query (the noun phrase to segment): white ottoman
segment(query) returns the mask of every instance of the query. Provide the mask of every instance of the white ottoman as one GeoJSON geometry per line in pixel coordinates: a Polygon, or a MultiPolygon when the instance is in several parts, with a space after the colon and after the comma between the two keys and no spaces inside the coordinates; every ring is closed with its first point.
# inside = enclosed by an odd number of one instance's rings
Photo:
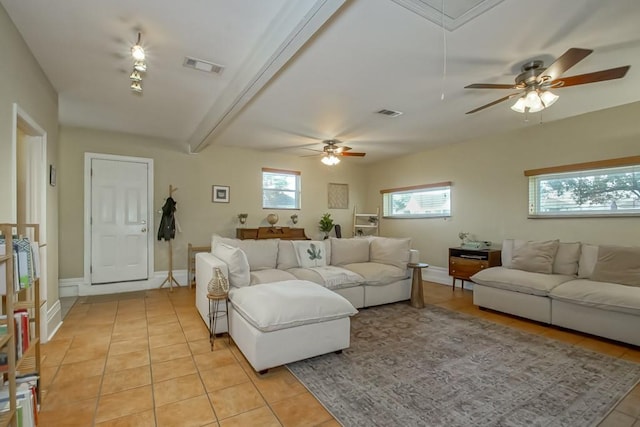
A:
{"type": "Polygon", "coordinates": [[[264,372],[269,368],[323,354],[348,348],[350,343],[350,316],[358,313],[350,302],[338,294],[312,282],[301,280],[284,281],[231,289],[229,295],[229,333],[252,367],[259,372],[264,372]]]}

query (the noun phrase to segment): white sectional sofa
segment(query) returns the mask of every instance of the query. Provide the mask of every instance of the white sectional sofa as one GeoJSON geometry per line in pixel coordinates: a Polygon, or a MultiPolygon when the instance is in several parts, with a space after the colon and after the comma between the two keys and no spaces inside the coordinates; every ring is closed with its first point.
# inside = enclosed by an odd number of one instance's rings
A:
{"type": "Polygon", "coordinates": [[[213,236],[211,253],[197,253],[196,258],[196,306],[203,320],[208,324],[209,310],[206,287],[218,268],[230,281],[228,326],[223,316],[216,323],[216,333],[228,331],[253,368],[257,371],[328,352],[341,350],[349,346],[350,322],[349,317],[357,312],[358,308],[410,299],[411,286],[410,272],[406,263],[418,261],[418,252],[410,249],[410,239],[398,239],[375,237],[318,241],[296,241],[272,239],[258,240],[240,240],[213,236]]]}
{"type": "Polygon", "coordinates": [[[479,272],[472,277],[474,283],[474,304],[480,306],[550,324],[640,346],[640,247],[600,246],[581,243],[565,243],[557,241],[528,241],[508,239],[502,243],[502,267],[493,267],[479,272]]]}

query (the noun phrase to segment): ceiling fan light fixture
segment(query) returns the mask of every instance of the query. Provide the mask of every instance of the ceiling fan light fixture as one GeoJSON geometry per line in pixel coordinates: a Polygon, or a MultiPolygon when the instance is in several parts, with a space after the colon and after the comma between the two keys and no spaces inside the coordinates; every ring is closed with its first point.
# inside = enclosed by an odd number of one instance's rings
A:
{"type": "Polygon", "coordinates": [[[512,110],[517,112],[520,113],[525,113],[525,101],[523,97],[520,97],[516,102],[511,108],[512,110]]]}
{"type": "Polygon", "coordinates": [[[325,155],[321,160],[323,164],[330,166],[336,165],[336,164],[340,163],[340,159],[332,153],[328,153],[330,154],[325,155]]]}
{"type": "Polygon", "coordinates": [[[554,104],[560,96],[554,94],[548,90],[545,91],[542,91],[541,95],[540,93],[540,98],[545,107],[545,108],[550,106],[554,104]]]}

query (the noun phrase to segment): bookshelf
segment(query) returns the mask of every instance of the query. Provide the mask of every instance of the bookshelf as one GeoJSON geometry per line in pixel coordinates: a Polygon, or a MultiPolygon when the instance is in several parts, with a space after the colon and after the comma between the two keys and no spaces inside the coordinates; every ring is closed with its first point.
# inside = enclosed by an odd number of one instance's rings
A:
{"type": "Polygon", "coordinates": [[[358,213],[357,206],[354,207],[353,226],[353,236],[375,235],[379,235],[379,208],[377,208],[375,213],[358,213]]]}
{"type": "MultiPolygon", "coordinates": [[[[0,350],[7,355],[6,371],[2,373],[5,385],[0,387],[2,394],[8,401],[8,409],[0,413],[0,426],[16,425],[20,417],[24,426],[34,425],[35,413],[41,397],[39,384],[40,366],[40,303],[39,275],[38,273],[28,285],[20,284],[16,286],[13,244],[15,235],[19,237],[28,237],[30,242],[40,242],[39,226],[35,224],[0,224],[0,234],[4,240],[4,245],[0,245],[0,273],[5,277],[0,277],[2,300],[2,313],[5,317],[2,321],[3,330],[6,330],[6,334],[0,334],[0,350]],[[28,375],[35,379],[35,403],[32,398],[32,393],[28,386],[19,388],[15,377],[28,375]],[[18,405],[17,395],[22,396],[22,405],[18,405]]],[[[39,253],[33,260],[34,267],[39,272],[39,253]]],[[[32,253],[39,250],[40,246],[31,247],[32,253]]]]}

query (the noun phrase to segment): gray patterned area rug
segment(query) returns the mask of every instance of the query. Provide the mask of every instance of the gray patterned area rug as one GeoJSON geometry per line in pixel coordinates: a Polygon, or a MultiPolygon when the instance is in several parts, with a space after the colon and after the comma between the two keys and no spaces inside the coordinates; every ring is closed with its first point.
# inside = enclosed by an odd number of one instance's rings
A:
{"type": "Polygon", "coordinates": [[[430,305],[421,310],[413,309],[404,302],[361,310],[352,320],[351,346],[341,354],[328,354],[288,365],[289,369],[344,426],[588,426],[597,424],[633,387],[640,379],[640,365],[510,328],[461,313],[454,312],[430,305]]]}

